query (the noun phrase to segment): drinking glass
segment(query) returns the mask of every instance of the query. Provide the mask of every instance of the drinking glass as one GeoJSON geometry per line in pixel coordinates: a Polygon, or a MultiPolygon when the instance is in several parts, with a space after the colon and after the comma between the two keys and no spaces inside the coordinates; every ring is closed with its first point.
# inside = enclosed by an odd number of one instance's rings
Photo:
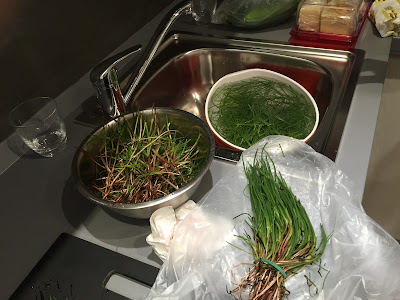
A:
{"type": "Polygon", "coordinates": [[[9,115],[9,120],[15,131],[22,139],[26,145],[39,154],[45,157],[52,157],[64,149],[67,142],[67,138],[65,125],[58,112],[56,102],[52,99],[48,97],[40,97],[25,101],[13,109],[9,115]]]}

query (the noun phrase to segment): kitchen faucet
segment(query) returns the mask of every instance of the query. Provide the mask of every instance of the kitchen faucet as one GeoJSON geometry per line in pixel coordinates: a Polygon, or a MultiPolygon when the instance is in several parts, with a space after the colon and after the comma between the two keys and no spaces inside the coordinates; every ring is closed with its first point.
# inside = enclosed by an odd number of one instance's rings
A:
{"type": "Polygon", "coordinates": [[[172,15],[168,13],[160,23],[153,37],[150,41],[144,54],[137,64],[138,68],[137,72],[134,72],[135,76],[130,77],[125,85],[124,92],[120,85],[116,68],[116,65],[141,50],[141,45],[137,45],[128,49],[105,60],[96,66],[92,71],[90,75],[90,79],[95,89],[97,98],[102,109],[111,117],[116,117],[126,112],[126,108],[135,90],[152,60],[167,33],[176,20],[183,14],[191,14],[197,23],[202,23],[202,18],[208,20],[205,22],[211,22],[211,16],[214,12],[216,7],[216,0],[192,0],[184,4],[180,3],[171,9],[172,15]],[[204,7],[211,2],[212,7],[204,7]]]}

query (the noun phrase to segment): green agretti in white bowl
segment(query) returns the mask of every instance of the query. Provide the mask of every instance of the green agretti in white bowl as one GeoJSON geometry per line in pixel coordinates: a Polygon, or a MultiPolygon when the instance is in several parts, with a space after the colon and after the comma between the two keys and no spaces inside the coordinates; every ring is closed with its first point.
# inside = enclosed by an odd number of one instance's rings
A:
{"type": "Polygon", "coordinates": [[[307,141],[312,137],[316,130],[319,122],[319,113],[317,105],[310,93],[300,84],[288,77],[273,71],[262,69],[249,69],[229,74],[218,80],[213,86],[208,94],[205,106],[206,120],[218,142],[225,147],[243,151],[264,137],[271,135],[283,135],[307,141]]]}

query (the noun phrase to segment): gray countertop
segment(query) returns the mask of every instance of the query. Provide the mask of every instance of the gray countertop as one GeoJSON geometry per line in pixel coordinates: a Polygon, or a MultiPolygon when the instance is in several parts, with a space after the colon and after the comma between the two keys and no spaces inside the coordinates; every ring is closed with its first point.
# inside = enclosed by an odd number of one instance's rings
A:
{"type": "MultiPolygon", "coordinates": [[[[1,199],[4,204],[0,217],[2,242],[0,248],[2,273],[8,275],[1,281],[0,300],[9,297],[62,231],[67,232],[104,247],[155,266],[160,266],[161,262],[146,243],[145,238],[151,232],[147,221],[129,219],[111,215],[93,204],[82,198],[75,189],[71,177],[70,168],[75,151],[83,139],[91,132],[93,128],[73,122],[82,109],[81,104],[94,93],[87,74],[57,98],[58,105],[66,121],[68,136],[68,148],[53,159],[41,158],[28,152],[21,157],[18,153],[18,139],[12,135],[0,145],[0,181],[1,199]]],[[[391,38],[379,38],[371,23],[367,20],[356,47],[366,51],[365,58],[355,91],[335,162],[347,175],[357,183],[356,193],[362,198],[386,70],[391,44],[391,38]]],[[[284,24],[264,31],[234,34],[239,37],[263,39],[273,41],[287,42],[290,37],[289,33],[294,23],[292,19],[284,24]]],[[[208,173],[205,177],[199,190],[194,197],[198,201],[223,175],[233,165],[215,159],[208,173]]],[[[146,44],[156,26],[167,9],[113,52],[116,53],[138,43],[146,44]]]]}

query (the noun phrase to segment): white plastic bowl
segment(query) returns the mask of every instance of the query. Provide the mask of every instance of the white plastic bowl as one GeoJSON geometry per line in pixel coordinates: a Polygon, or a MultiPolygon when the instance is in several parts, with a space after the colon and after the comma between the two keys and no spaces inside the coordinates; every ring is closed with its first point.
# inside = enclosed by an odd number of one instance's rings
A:
{"type": "Polygon", "coordinates": [[[262,77],[270,79],[274,79],[287,84],[293,87],[297,91],[305,95],[306,98],[313,104],[315,111],[316,118],[314,126],[312,130],[306,138],[301,141],[306,142],[312,137],[316,130],[319,122],[319,113],[317,105],[314,99],[308,91],[301,85],[295,81],[288,77],[279,73],[273,71],[262,69],[248,69],[229,74],[219,79],[212,87],[210,91],[207,96],[205,106],[205,112],[206,120],[215,137],[225,144],[229,147],[238,150],[244,151],[246,149],[239,146],[235,145],[228,141],[219,134],[213,126],[210,119],[210,116],[216,109],[215,105],[212,105],[211,102],[212,97],[216,90],[226,84],[238,81],[244,80],[255,77],[262,77]]]}

